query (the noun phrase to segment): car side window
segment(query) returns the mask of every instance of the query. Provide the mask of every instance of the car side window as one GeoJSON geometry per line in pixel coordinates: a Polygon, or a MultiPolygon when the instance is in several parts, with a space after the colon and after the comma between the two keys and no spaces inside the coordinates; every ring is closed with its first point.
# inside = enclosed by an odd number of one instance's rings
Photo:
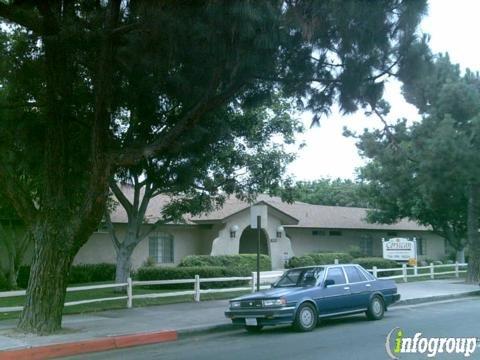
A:
{"type": "Polygon", "coordinates": [[[336,267],[332,268],[329,268],[327,274],[327,280],[333,280],[335,285],[344,284],[346,283],[345,275],[340,267],[336,267]]]}
{"type": "Polygon", "coordinates": [[[377,279],[371,274],[371,273],[364,269],[358,269],[362,274],[366,277],[368,281],[373,281],[377,279]]]}
{"type": "Polygon", "coordinates": [[[366,278],[358,271],[356,267],[352,266],[345,266],[344,268],[348,278],[349,283],[355,283],[359,282],[366,281],[366,278]]]}

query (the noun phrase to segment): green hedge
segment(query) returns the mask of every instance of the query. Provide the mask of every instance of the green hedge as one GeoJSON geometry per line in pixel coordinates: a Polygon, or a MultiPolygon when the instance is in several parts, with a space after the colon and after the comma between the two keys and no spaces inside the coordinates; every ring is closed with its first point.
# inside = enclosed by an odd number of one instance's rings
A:
{"type": "MultiPolygon", "coordinates": [[[[116,265],[108,263],[100,263],[98,264],[84,264],[74,265],[71,267],[68,284],[75,284],[99,282],[111,281],[115,280],[116,265]]],[[[27,288],[30,271],[30,266],[23,266],[20,267],[17,279],[17,283],[20,288],[27,288]]]]}
{"type": "MultiPolygon", "coordinates": [[[[208,266],[234,268],[239,268],[248,272],[256,271],[256,254],[241,254],[237,255],[191,255],[184,257],[178,266],[181,267],[201,267],[208,266]]],[[[271,271],[271,262],[269,257],[265,255],[260,255],[260,267],[261,271],[271,271]]]]}
{"type": "MultiPolygon", "coordinates": [[[[398,268],[402,266],[402,265],[392,260],[385,259],[380,257],[365,257],[361,258],[356,258],[352,262],[360,265],[366,269],[371,269],[375,266],[380,269],[381,268],[398,268]]],[[[382,272],[378,274],[380,278],[381,277],[399,275],[399,272],[391,272],[382,272]]]]}
{"type": "MultiPolygon", "coordinates": [[[[159,280],[188,279],[193,279],[197,274],[202,278],[251,276],[250,272],[237,268],[230,267],[212,266],[188,267],[185,266],[181,267],[143,267],[138,270],[135,275],[135,279],[140,281],[159,280]]],[[[204,289],[211,288],[219,288],[245,286],[248,286],[248,281],[231,281],[227,282],[222,282],[202,283],[200,287],[204,289]]],[[[163,285],[149,286],[149,288],[162,289],[193,289],[193,283],[189,284],[181,284],[163,285]]]]}
{"type": "Polygon", "coordinates": [[[4,273],[0,270],[0,291],[6,291],[10,290],[10,287],[6,277],[4,273]]]}
{"type": "Polygon", "coordinates": [[[335,259],[339,259],[339,263],[352,263],[353,257],[346,253],[310,253],[298,257],[294,256],[288,261],[287,266],[289,268],[293,268],[307,266],[321,265],[334,264],[335,259]]]}

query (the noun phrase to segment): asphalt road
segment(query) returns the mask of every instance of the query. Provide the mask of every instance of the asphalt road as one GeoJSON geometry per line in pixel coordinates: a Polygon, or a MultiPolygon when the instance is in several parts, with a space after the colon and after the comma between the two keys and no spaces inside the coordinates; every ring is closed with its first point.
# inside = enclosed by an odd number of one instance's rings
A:
{"type": "MultiPolygon", "coordinates": [[[[324,320],[317,329],[309,333],[297,333],[287,328],[266,328],[259,334],[248,334],[244,330],[185,337],[176,342],[159,344],[74,357],[68,359],[194,359],[198,360],[235,359],[302,359],[334,359],[348,360],[355,359],[388,359],[385,348],[386,335],[395,327],[400,327],[408,337],[413,337],[418,331],[425,337],[480,337],[480,297],[439,303],[391,308],[386,314],[384,319],[379,321],[367,321],[365,316],[359,315],[336,319],[324,320]]],[[[437,354],[436,359],[480,359],[480,342],[474,353],[468,358],[461,355],[437,354]]],[[[400,354],[399,359],[428,359],[427,355],[411,354],[400,354]]]]}

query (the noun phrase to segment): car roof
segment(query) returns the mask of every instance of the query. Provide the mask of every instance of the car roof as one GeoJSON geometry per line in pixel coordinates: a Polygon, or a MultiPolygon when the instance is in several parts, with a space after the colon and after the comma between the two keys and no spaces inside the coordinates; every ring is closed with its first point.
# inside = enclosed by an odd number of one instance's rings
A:
{"type": "Polygon", "coordinates": [[[326,268],[330,267],[339,266],[361,266],[358,264],[349,263],[347,264],[333,264],[319,265],[315,265],[300,267],[293,268],[287,269],[285,270],[302,269],[306,269],[322,267],[326,268]]]}

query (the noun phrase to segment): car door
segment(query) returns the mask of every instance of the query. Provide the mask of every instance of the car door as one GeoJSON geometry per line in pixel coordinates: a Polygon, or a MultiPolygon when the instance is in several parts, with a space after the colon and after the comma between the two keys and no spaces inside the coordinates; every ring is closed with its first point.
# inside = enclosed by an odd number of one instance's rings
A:
{"type": "Polygon", "coordinates": [[[328,267],[324,283],[320,286],[324,286],[319,293],[321,294],[317,302],[320,315],[326,315],[348,311],[349,307],[350,287],[348,286],[344,271],[341,266],[328,267]],[[327,280],[333,281],[335,283],[326,287],[324,285],[327,280]]]}
{"type": "Polygon", "coordinates": [[[355,266],[350,266],[348,265],[344,267],[350,289],[351,294],[349,304],[349,308],[353,310],[366,309],[368,305],[369,297],[371,290],[371,286],[362,272],[355,266]]]}

